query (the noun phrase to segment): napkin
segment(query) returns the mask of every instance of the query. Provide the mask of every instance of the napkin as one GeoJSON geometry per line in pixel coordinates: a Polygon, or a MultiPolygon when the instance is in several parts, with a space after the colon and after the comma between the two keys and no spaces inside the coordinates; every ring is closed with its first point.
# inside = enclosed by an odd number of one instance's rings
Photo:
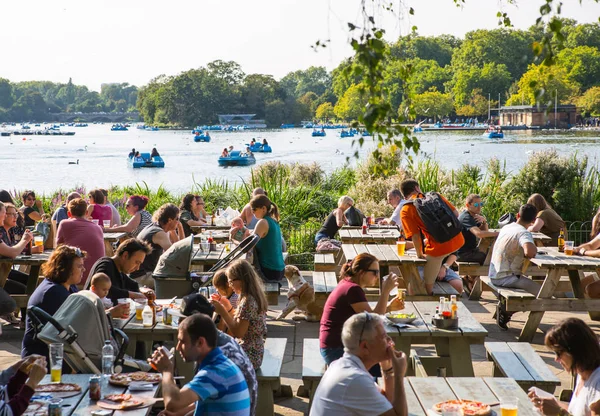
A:
{"type": "Polygon", "coordinates": [[[153,385],[150,383],[145,382],[141,381],[131,381],[129,385],[129,390],[132,391],[149,391],[153,390],[153,385]]]}

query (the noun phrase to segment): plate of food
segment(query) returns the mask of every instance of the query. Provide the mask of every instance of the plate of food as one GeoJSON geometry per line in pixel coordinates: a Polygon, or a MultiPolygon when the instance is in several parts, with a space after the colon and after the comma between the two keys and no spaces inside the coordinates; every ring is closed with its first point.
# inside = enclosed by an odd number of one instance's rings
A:
{"type": "Polygon", "coordinates": [[[44,402],[40,401],[34,401],[30,403],[29,403],[28,407],[22,415],[23,416],[48,416],[48,404],[44,402]]]}
{"type": "Polygon", "coordinates": [[[147,382],[148,383],[156,384],[161,382],[162,378],[160,373],[138,372],[131,373],[112,374],[109,379],[109,383],[114,385],[121,386],[128,386],[133,381],[147,382]]]}
{"type": "Polygon", "coordinates": [[[97,402],[98,406],[105,409],[114,410],[125,410],[138,408],[146,403],[143,400],[133,399],[130,394],[112,394],[106,396],[102,399],[97,402]]]}
{"type": "Polygon", "coordinates": [[[405,324],[409,324],[416,320],[417,316],[413,313],[403,313],[395,311],[391,312],[389,312],[385,314],[386,318],[395,323],[405,324]]]}
{"type": "Polygon", "coordinates": [[[433,410],[437,413],[442,414],[442,410],[446,405],[453,406],[460,406],[464,415],[465,416],[488,416],[492,414],[491,406],[487,404],[478,401],[468,400],[446,400],[448,401],[439,402],[433,406],[433,410]]]}
{"type": "Polygon", "coordinates": [[[81,393],[81,388],[79,385],[72,383],[53,383],[49,384],[42,384],[37,386],[35,390],[36,393],[49,393],[55,398],[65,398],[72,397],[77,395],[81,393]]]}

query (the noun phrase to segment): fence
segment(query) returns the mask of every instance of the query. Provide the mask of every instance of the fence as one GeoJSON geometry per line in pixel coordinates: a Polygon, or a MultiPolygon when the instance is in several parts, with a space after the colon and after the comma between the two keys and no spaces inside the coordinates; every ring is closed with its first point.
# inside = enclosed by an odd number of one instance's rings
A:
{"type": "Polygon", "coordinates": [[[590,234],[592,227],[591,221],[576,221],[572,222],[566,222],[567,230],[567,239],[573,241],[576,246],[584,243],[590,241],[590,234]]]}

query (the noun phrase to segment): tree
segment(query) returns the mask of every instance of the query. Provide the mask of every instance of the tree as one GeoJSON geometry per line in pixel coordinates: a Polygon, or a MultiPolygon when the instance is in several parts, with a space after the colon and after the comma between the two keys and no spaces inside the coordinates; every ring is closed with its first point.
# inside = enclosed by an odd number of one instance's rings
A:
{"type": "Polygon", "coordinates": [[[334,107],[330,102],[326,102],[318,106],[315,112],[315,117],[317,120],[326,121],[333,119],[335,116],[334,107]]]}
{"type": "Polygon", "coordinates": [[[577,106],[581,108],[586,115],[596,116],[600,116],[600,86],[596,86],[589,89],[580,97],[576,101],[577,106]]]}
{"type": "Polygon", "coordinates": [[[412,72],[409,80],[408,85],[412,93],[417,94],[421,94],[432,89],[433,88],[439,91],[444,91],[444,86],[451,78],[450,67],[443,68],[434,60],[425,60],[417,58],[412,60],[412,72]]]}
{"type": "Polygon", "coordinates": [[[9,109],[13,105],[14,101],[12,90],[12,85],[8,79],[0,78],[0,108],[9,109]]]}
{"type": "Polygon", "coordinates": [[[498,97],[498,94],[505,94],[511,86],[511,76],[504,64],[485,63],[482,68],[472,66],[467,69],[456,72],[448,85],[452,85],[452,90],[457,108],[467,105],[472,96],[472,92],[477,89],[480,90],[480,93],[486,95],[490,94],[493,97],[498,97]]]}
{"type": "Polygon", "coordinates": [[[265,107],[267,102],[272,101],[284,95],[282,91],[280,91],[278,83],[271,75],[252,74],[245,77],[242,87],[241,98],[248,112],[256,113],[259,118],[263,118],[265,115],[265,107]]]}
{"type": "Polygon", "coordinates": [[[522,76],[518,83],[519,87],[519,92],[508,99],[508,105],[519,104],[523,101],[530,105],[534,105],[538,102],[548,105],[553,105],[556,93],[558,98],[559,103],[568,103],[572,102],[579,89],[579,85],[569,80],[566,69],[556,65],[552,66],[548,66],[531,64],[528,71],[522,76]]]}
{"type": "Polygon", "coordinates": [[[245,76],[245,74],[242,70],[240,65],[233,61],[227,61],[217,60],[207,64],[208,71],[215,77],[224,81],[230,85],[237,85],[241,84],[245,76]]]}
{"type": "Polygon", "coordinates": [[[450,64],[453,52],[453,50],[459,48],[462,42],[461,40],[451,35],[431,36],[420,36],[416,33],[400,37],[397,42],[390,46],[392,59],[401,60],[405,60],[420,59],[425,61],[434,60],[440,67],[444,67],[450,64]]]}
{"type": "Polygon", "coordinates": [[[428,117],[432,117],[435,119],[446,116],[452,113],[454,108],[453,101],[450,94],[445,94],[438,91],[428,91],[421,94],[414,95],[412,102],[415,114],[421,116],[428,117]]]}
{"type": "Polygon", "coordinates": [[[363,111],[366,104],[366,100],[364,86],[360,85],[352,85],[343,95],[334,108],[334,113],[339,119],[348,120],[356,120],[363,111]]]}
{"type": "Polygon", "coordinates": [[[564,67],[567,72],[568,79],[580,85],[581,89],[584,91],[595,85],[597,85],[600,79],[600,52],[597,48],[588,46],[578,46],[574,48],[562,50],[557,56],[558,60],[557,65],[564,67]]]}
{"type": "Polygon", "coordinates": [[[586,23],[577,25],[569,32],[564,45],[568,48],[575,48],[579,46],[586,46],[593,47],[600,50],[600,23],[586,23]]]}
{"type": "Polygon", "coordinates": [[[316,109],[317,105],[318,97],[314,92],[310,91],[301,96],[297,101],[300,106],[302,106],[302,119],[307,119],[311,117],[314,113],[316,109]]]}
{"type": "MultiPolygon", "coordinates": [[[[475,117],[473,116],[487,115],[488,109],[491,104],[488,100],[488,97],[483,96],[480,89],[474,89],[471,93],[469,100],[467,104],[459,107],[456,110],[456,114],[460,116],[475,117]]],[[[495,105],[497,105],[497,101],[495,101],[495,105]]]]}

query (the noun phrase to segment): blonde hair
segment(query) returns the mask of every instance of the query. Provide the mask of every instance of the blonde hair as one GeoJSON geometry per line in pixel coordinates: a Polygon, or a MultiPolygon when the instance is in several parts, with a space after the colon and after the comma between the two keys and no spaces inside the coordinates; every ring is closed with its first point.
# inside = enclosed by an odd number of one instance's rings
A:
{"type": "Polygon", "coordinates": [[[533,193],[529,198],[527,202],[527,204],[533,205],[538,211],[539,212],[546,209],[547,209],[552,207],[550,206],[542,195],[538,193],[533,193]]]}
{"type": "Polygon", "coordinates": [[[96,286],[102,283],[108,283],[112,284],[112,282],[110,278],[107,274],[103,273],[97,273],[92,276],[91,281],[91,286],[96,286]]]}
{"type": "Polygon", "coordinates": [[[267,311],[268,305],[262,281],[253,267],[249,262],[243,259],[241,259],[232,263],[227,269],[227,275],[229,280],[240,280],[242,286],[241,295],[240,294],[241,299],[248,297],[254,298],[258,306],[258,313],[262,313],[267,311]]]}
{"type": "Polygon", "coordinates": [[[345,196],[340,197],[337,204],[340,208],[344,205],[351,206],[354,204],[354,200],[349,196],[345,195],[345,196]]]}

